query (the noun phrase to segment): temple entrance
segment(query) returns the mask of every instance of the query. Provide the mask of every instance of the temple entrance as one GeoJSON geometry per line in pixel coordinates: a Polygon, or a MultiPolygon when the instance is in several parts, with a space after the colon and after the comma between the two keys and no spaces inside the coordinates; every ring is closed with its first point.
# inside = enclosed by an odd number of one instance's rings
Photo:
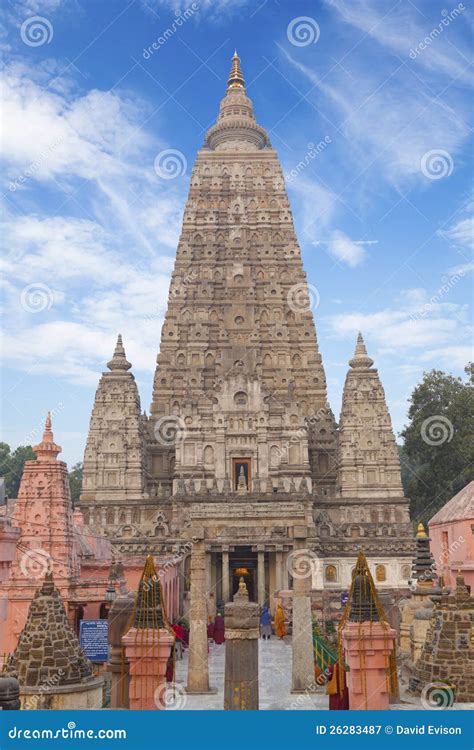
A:
{"type": "Polygon", "coordinates": [[[250,601],[257,601],[258,584],[257,583],[257,553],[252,551],[250,547],[236,547],[234,552],[230,553],[229,561],[231,585],[231,599],[238,590],[240,577],[242,577],[246,584],[250,601]]]}

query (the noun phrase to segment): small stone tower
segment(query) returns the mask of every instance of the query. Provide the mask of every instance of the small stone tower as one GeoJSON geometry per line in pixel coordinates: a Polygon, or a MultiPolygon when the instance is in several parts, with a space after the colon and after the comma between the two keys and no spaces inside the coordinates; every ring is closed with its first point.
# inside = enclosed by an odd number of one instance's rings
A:
{"type": "Polygon", "coordinates": [[[80,505],[86,523],[114,538],[138,536],[140,526],[146,522],[146,509],[143,504],[147,498],[145,491],[145,450],[144,419],[141,414],[140,398],[134,376],[130,371],[131,364],[127,361],[121,335],[119,335],[113,356],[107,365],[109,371],[102,374],[96,393],[84,459],[83,482],[80,505]]]}
{"type": "Polygon", "coordinates": [[[42,586],[38,589],[30,607],[27,620],[19,638],[16,650],[8,657],[5,672],[18,678],[22,691],[22,706],[26,708],[100,708],[102,702],[101,698],[103,679],[98,680],[94,677],[92,665],[86,657],[80,646],[77,638],[68,621],[60,593],[54,584],[52,573],[47,573],[42,586]]]}

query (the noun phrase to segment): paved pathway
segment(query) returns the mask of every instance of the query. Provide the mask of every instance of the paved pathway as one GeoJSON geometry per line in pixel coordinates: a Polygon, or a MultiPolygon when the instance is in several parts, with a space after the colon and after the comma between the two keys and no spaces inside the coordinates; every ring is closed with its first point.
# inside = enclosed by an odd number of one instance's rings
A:
{"type": "MultiPolygon", "coordinates": [[[[261,710],[282,710],[286,709],[301,710],[328,709],[328,698],[325,694],[323,688],[318,688],[318,693],[295,695],[291,694],[291,645],[273,637],[268,641],[259,640],[259,694],[261,710]]],[[[179,695],[179,707],[189,710],[223,710],[224,667],[225,651],[225,645],[211,644],[209,655],[210,686],[218,690],[216,695],[179,695]]],[[[176,670],[176,682],[185,685],[187,676],[188,658],[186,652],[183,659],[177,661],[176,670]]],[[[178,699],[175,706],[178,707],[178,699]]]]}
{"type": "MultiPolygon", "coordinates": [[[[259,640],[259,694],[261,710],[315,710],[328,709],[328,699],[323,688],[318,688],[316,693],[295,695],[291,693],[291,642],[285,643],[273,637],[268,641],[259,640]]],[[[177,686],[174,692],[170,690],[170,702],[167,708],[194,710],[223,710],[224,667],[225,653],[225,645],[211,644],[209,654],[210,686],[218,690],[215,695],[187,695],[184,689],[187,680],[188,658],[186,651],[182,660],[178,660],[176,666],[176,678],[177,686]]],[[[403,703],[390,705],[390,710],[409,710],[422,707],[420,699],[403,694],[403,703]]],[[[473,710],[474,704],[455,704],[454,710],[473,710]]]]}

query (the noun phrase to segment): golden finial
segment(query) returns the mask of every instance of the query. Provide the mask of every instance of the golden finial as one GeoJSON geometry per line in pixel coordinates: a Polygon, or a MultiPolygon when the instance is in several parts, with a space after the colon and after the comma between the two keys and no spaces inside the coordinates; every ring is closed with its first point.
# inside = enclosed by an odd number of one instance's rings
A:
{"type": "Polygon", "coordinates": [[[427,536],[423,523],[420,522],[418,525],[417,530],[416,538],[427,538],[427,536]]]}
{"type": "Polygon", "coordinates": [[[240,65],[240,59],[238,55],[236,49],[232,58],[231,70],[229,76],[227,86],[227,90],[239,88],[245,89],[245,83],[242,71],[240,65]]]}

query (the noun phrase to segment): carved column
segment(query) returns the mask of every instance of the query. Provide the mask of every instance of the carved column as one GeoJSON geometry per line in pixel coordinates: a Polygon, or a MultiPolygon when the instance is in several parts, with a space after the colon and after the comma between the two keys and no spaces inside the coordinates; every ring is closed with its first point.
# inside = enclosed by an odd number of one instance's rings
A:
{"type": "Polygon", "coordinates": [[[242,578],[238,590],[232,602],[225,605],[226,637],[225,666],[224,710],[259,710],[258,673],[259,614],[259,604],[248,602],[248,592],[242,578]]]}
{"type": "Polygon", "coordinates": [[[222,598],[225,605],[228,602],[230,597],[229,582],[229,553],[228,548],[223,547],[222,552],[222,598]]]}
{"type": "Polygon", "coordinates": [[[258,604],[262,606],[265,602],[266,597],[265,578],[265,557],[264,548],[258,548],[257,555],[258,553],[258,565],[257,569],[258,587],[258,604]]]}
{"type": "Polygon", "coordinates": [[[207,623],[206,578],[206,567],[204,539],[204,529],[194,529],[192,534],[194,541],[191,553],[190,586],[190,603],[189,616],[190,620],[188,673],[187,692],[192,693],[202,694],[211,692],[209,685],[208,654],[207,623]]]}
{"type": "Polygon", "coordinates": [[[283,587],[283,553],[281,549],[277,547],[275,557],[275,581],[276,591],[280,591],[283,587]]]}
{"type": "Polygon", "coordinates": [[[293,619],[292,652],[292,692],[304,692],[315,688],[311,606],[311,577],[312,573],[311,560],[312,556],[306,547],[307,541],[307,526],[294,526],[294,550],[290,559],[290,563],[293,580],[293,619]]]}

